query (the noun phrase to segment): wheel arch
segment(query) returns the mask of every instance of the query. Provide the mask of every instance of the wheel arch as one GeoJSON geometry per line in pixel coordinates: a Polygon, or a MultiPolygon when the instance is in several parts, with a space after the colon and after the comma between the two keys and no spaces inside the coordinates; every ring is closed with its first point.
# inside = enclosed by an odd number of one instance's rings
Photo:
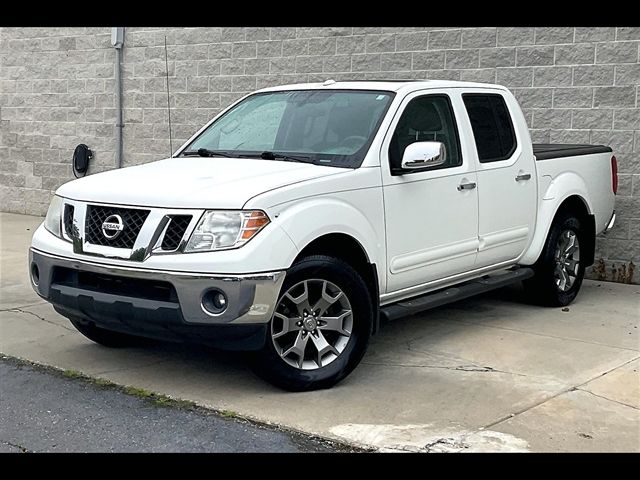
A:
{"type": "Polygon", "coordinates": [[[571,195],[564,200],[558,208],[551,224],[556,221],[557,218],[566,213],[570,213],[574,215],[580,220],[586,235],[586,244],[581,249],[582,256],[585,267],[590,266],[594,263],[595,255],[595,242],[596,230],[595,217],[590,211],[588,204],[584,197],[577,195],[571,195]]]}
{"type": "Polygon", "coordinates": [[[551,219],[548,221],[543,221],[544,229],[540,227],[534,238],[528,251],[524,256],[519,263],[525,265],[533,265],[539,260],[543,252],[551,227],[557,220],[562,215],[569,213],[573,214],[583,223],[586,234],[586,244],[582,250],[584,257],[585,266],[589,266],[594,263],[595,253],[595,233],[596,229],[595,218],[591,211],[590,207],[585,195],[573,192],[569,194],[555,204],[553,210],[548,208],[544,212],[542,207],[539,215],[539,219],[551,219]]]}
{"type": "Polygon", "coordinates": [[[301,249],[292,264],[301,259],[307,256],[314,255],[326,255],[337,258],[344,261],[354,268],[362,277],[366,284],[371,294],[372,308],[374,312],[374,316],[372,324],[372,333],[376,333],[379,327],[379,297],[380,299],[378,272],[376,264],[372,262],[363,245],[354,237],[345,233],[339,232],[333,232],[324,234],[308,243],[301,249]]]}

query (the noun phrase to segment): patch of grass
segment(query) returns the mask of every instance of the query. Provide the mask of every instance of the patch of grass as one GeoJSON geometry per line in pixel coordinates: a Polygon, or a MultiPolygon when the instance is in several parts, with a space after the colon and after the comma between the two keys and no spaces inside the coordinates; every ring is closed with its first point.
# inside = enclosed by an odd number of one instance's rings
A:
{"type": "Polygon", "coordinates": [[[225,418],[235,418],[239,417],[239,414],[236,412],[232,410],[222,410],[218,412],[220,416],[224,417],[225,418]]]}
{"type": "Polygon", "coordinates": [[[132,386],[124,386],[122,389],[123,392],[129,395],[135,396],[141,398],[147,398],[154,397],[154,393],[146,389],[132,386]]]}
{"type": "Polygon", "coordinates": [[[76,370],[71,369],[67,369],[60,372],[64,377],[71,379],[79,379],[90,383],[99,387],[116,387],[116,384],[104,378],[96,378],[88,376],[83,373],[76,370]]]}
{"type": "Polygon", "coordinates": [[[160,394],[141,388],[130,386],[119,387],[111,382],[105,381],[109,385],[114,386],[124,393],[130,395],[152,401],[156,405],[162,407],[170,407],[188,409],[192,409],[196,406],[193,402],[182,400],[174,399],[166,395],[160,394]]]}
{"type": "Polygon", "coordinates": [[[67,378],[77,379],[80,378],[85,378],[85,375],[80,372],[76,370],[68,369],[66,369],[62,371],[62,375],[67,378]]]}
{"type": "Polygon", "coordinates": [[[164,395],[156,395],[153,400],[156,405],[162,407],[170,407],[184,409],[194,409],[196,405],[192,402],[184,400],[174,399],[164,395]]]}
{"type": "Polygon", "coordinates": [[[174,400],[164,396],[160,396],[154,399],[154,403],[158,406],[165,407],[170,407],[174,405],[174,400]]]}
{"type": "Polygon", "coordinates": [[[116,385],[112,382],[106,379],[102,378],[94,378],[96,379],[91,379],[91,382],[97,386],[104,387],[111,387],[116,385]]]}

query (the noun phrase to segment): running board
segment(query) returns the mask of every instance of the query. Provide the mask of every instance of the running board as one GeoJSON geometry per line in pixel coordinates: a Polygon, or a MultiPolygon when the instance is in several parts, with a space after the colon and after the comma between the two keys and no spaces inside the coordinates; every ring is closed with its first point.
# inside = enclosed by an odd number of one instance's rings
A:
{"type": "Polygon", "coordinates": [[[381,307],[381,316],[388,321],[393,320],[412,315],[450,303],[493,290],[507,286],[516,282],[533,277],[534,273],[533,269],[529,268],[520,268],[506,272],[468,281],[455,286],[432,292],[416,297],[381,307]]]}

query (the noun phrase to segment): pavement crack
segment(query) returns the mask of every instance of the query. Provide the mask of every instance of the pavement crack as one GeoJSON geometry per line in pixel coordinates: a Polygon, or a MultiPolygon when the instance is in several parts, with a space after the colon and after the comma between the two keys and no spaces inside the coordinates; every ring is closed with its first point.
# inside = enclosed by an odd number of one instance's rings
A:
{"type": "Polygon", "coordinates": [[[580,390],[581,387],[618,369],[625,366],[630,363],[639,359],[640,357],[635,357],[629,360],[628,360],[623,363],[604,372],[577,385],[570,386],[555,393],[516,412],[507,415],[483,426],[482,429],[489,429],[503,422],[511,419],[545,403],[553,399],[571,391],[580,390]]]}
{"type": "Polygon", "coordinates": [[[399,367],[424,368],[445,369],[450,370],[488,373],[501,373],[518,376],[526,377],[526,374],[519,373],[501,370],[488,366],[480,366],[473,363],[473,360],[458,356],[449,355],[442,352],[425,351],[412,345],[415,340],[411,340],[403,342],[407,351],[419,354],[423,356],[438,357],[442,357],[452,362],[459,362],[460,364],[456,366],[451,366],[428,364],[408,364],[389,362],[371,362],[365,361],[361,363],[365,364],[382,366],[399,367]]]}
{"type": "MultiPolygon", "coordinates": [[[[407,350],[411,352],[430,357],[439,357],[449,361],[450,363],[454,363],[460,365],[464,368],[468,365],[472,366],[471,368],[491,369],[493,371],[498,372],[502,372],[491,367],[477,367],[477,365],[473,359],[467,358],[460,356],[456,355],[452,355],[442,352],[435,350],[424,350],[411,345],[411,342],[407,342],[407,350]]],[[[506,372],[506,371],[502,373],[513,373],[511,372],[506,372]]]]}
{"type": "Polygon", "coordinates": [[[424,450],[419,447],[415,447],[399,445],[391,445],[389,446],[379,447],[378,450],[379,452],[390,453],[399,453],[397,452],[406,453],[424,453],[424,450]]]}
{"type": "MultiPolygon", "coordinates": [[[[498,372],[498,370],[488,366],[463,365],[459,366],[453,367],[450,368],[453,370],[473,372],[498,372]]],[[[511,373],[509,372],[501,372],[504,373],[511,373]]]]}
{"type": "Polygon", "coordinates": [[[580,388],[576,388],[573,390],[575,390],[588,393],[596,397],[604,399],[608,401],[632,408],[636,410],[640,410],[638,407],[616,400],[597,394],[589,390],[584,389],[580,388]]]}
{"type": "Polygon", "coordinates": [[[23,314],[27,314],[32,316],[42,321],[70,331],[75,332],[75,329],[70,328],[47,319],[46,318],[35,313],[21,308],[13,308],[5,310],[5,311],[23,314]]]}
{"type": "Polygon", "coordinates": [[[49,302],[43,301],[25,305],[20,305],[16,307],[13,307],[0,309],[0,312],[6,311],[10,311],[12,310],[26,308],[47,304],[49,302]]]}
{"type": "Polygon", "coordinates": [[[447,438],[440,438],[426,444],[423,448],[426,453],[442,452],[441,448],[460,450],[469,448],[468,444],[464,443],[462,439],[457,440],[448,436],[447,438]]]}
{"type": "Polygon", "coordinates": [[[25,447],[24,447],[21,445],[7,441],[3,440],[0,440],[0,443],[7,445],[11,447],[19,449],[21,452],[22,453],[30,453],[30,451],[25,447]]]}
{"type": "Polygon", "coordinates": [[[492,325],[480,322],[460,319],[454,319],[455,322],[466,325],[472,325],[495,329],[511,331],[525,334],[570,341],[592,345],[597,345],[617,349],[637,352],[640,351],[636,348],[622,347],[618,345],[613,345],[594,341],[590,341],[582,339],[542,333],[510,327],[492,325]]]}
{"type": "Polygon", "coordinates": [[[428,368],[449,370],[470,372],[493,373],[500,373],[525,377],[528,375],[512,372],[495,369],[492,367],[487,366],[469,365],[448,366],[424,364],[410,364],[387,362],[379,362],[363,361],[362,364],[378,366],[400,367],[407,368],[428,368]]]}

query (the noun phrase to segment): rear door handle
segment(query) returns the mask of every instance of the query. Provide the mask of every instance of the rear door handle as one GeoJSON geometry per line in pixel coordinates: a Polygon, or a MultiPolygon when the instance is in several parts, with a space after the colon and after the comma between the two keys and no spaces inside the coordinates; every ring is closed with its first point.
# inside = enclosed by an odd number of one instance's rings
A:
{"type": "Polygon", "coordinates": [[[523,174],[518,174],[515,178],[515,179],[517,182],[531,179],[531,174],[529,173],[521,173],[523,174]]]}
{"type": "Polygon", "coordinates": [[[472,182],[468,183],[463,183],[457,186],[458,191],[469,190],[476,188],[476,184],[475,182],[472,182]]]}

